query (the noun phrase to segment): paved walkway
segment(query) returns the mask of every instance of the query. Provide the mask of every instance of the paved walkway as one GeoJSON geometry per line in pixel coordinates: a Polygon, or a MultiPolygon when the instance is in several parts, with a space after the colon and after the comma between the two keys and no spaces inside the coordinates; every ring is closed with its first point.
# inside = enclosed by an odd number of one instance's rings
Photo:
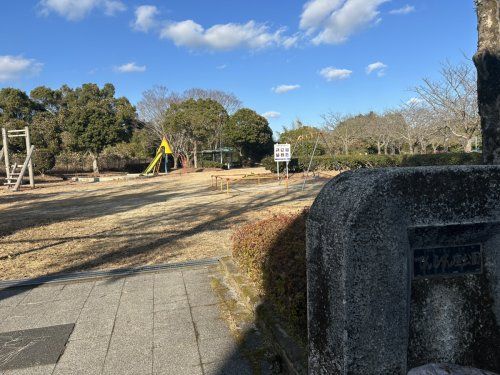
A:
{"type": "Polygon", "coordinates": [[[218,301],[209,284],[213,268],[204,267],[130,276],[122,278],[44,285],[29,289],[13,289],[0,291],[0,374],[58,374],[183,374],[192,375],[205,374],[251,374],[250,364],[239,352],[237,345],[226,324],[220,317],[218,301]]]}

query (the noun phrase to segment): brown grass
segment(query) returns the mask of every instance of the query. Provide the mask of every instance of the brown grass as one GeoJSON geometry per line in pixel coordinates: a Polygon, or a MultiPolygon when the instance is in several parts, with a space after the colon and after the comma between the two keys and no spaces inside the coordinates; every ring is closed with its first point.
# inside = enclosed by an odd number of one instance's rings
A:
{"type": "MultiPolygon", "coordinates": [[[[260,187],[242,186],[228,195],[210,189],[210,175],[215,172],[200,172],[181,175],[172,175],[146,179],[89,184],[75,183],[50,183],[40,188],[15,193],[0,191],[0,279],[14,279],[93,269],[105,269],[165,263],[222,256],[230,254],[230,238],[233,227],[271,213],[294,211],[310,205],[325,180],[308,183],[304,192],[300,192],[300,181],[291,184],[288,194],[274,182],[260,187]]],[[[254,173],[263,173],[262,169],[255,168],[254,173]]]]}

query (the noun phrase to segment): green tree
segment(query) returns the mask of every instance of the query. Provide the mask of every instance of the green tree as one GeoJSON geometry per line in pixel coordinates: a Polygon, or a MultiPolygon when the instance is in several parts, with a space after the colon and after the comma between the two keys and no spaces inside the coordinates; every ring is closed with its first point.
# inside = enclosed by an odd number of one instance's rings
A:
{"type": "Polygon", "coordinates": [[[125,159],[129,158],[130,159],[136,158],[137,159],[148,159],[158,146],[157,142],[152,142],[150,137],[144,129],[139,129],[134,131],[130,140],[131,141],[117,143],[116,145],[107,147],[102,154],[115,155],[125,159]]]}
{"type": "Polygon", "coordinates": [[[279,140],[280,143],[288,143],[291,145],[293,158],[306,158],[311,156],[318,137],[320,137],[321,144],[319,141],[316,147],[315,155],[325,155],[325,147],[323,138],[320,134],[320,130],[314,127],[303,125],[301,121],[297,120],[290,129],[286,128],[280,133],[279,140]]]}
{"type": "Polygon", "coordinates": [[[81,87],[71,91],[64,87],[62,118],[64,118],[64,128],[70,137],[69,146],[74,151],[86,152],[90,154],[93,160],[93,167],[94,173],[99,173],[98,162],[99,155],[105,147],[114,145],[119,142],[129,140],[134,126],[138,125],[135,109],[126,98],[114,98],[115,91],[113,85],[107,83],[101,90],[96,84],[85,84],[81,87]]]}
{"type": "Polygon", "coordinates": [[[30,93],[30,99],[37,105],[39,109],[49,112],[54,115],[58,113],[61,107],[62,103],[62,94],[61,90],[53,90],[44,86],[40,86],[33,89],[30,93]]]}
{"type": "Polygon", "coordinates": [[[0,90],[0,123],[5,124],[12,120],[19,120],[28,124],[35,112],[41,108],[27,96],[27,94],[21,90],[12,88],[4,88],[0,90]]]}
{"type": "Polygon", "coordinates": [[[51,152],[55,157],[61,150],[61,133],[62,133],[58,117],[49,112],[39,112],[34,115],[30,127],[30,133],[32,144],[34,144],[36,148],[43,148],[45,153],[51,152]]]}
{"type": "MultiPolygon", "coordinates": [[[[45,153],[52,152],[54,156],[60,151],[60,132],[55,115],[47,111],[49,104],[48,98],[52,98],[51,102],[54,103],[57,97],[57,92],[44,87],[40,87],[32,90],[33,98],[28,97],[22,90],[8,88],[0,90],[0,125],[9,129],[23,129],[26,125],[30,127],[31,142],[38,148],[46,148],[45,153]]],[[[24,138],[12,138],[9,143],[13,151],[20,152],[25,149],[24,138]]]]}
{"type": "Polygon", "coordinates": [[[179,103],[172,103],[165,114],[163,124],[164,131],[168,137],[174,153],[174,160],[178,157],[184,157],[189,163],[192,157],[194,163],[194,167],[197,168],[198,154],[200,146],[204,146],[215,147],[219,144],[228,120],[228,116],[227,112],[221,104],[214,100],[210,99],[189,99],[179,103]]]}
{"type": "Polygon", "coordinates": [[[266,118],[247,108],[243,108],[235,112],[230,118],[229,124],[226,130],[226,137],[231,145],[239,150],[240,156],[251,162],[257,162],[267,155],[271,154],[273,150],[273,133],[266,118]]]}

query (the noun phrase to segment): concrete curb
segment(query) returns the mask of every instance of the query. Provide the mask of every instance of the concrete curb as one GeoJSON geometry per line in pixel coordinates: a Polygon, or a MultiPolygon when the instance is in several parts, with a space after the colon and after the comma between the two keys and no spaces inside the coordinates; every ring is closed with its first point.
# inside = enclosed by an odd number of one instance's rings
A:
{"type": "Polygon", "coordinates": [[[241,301],[245,304],[247,308],[255,313],[256,323],[259,328],[270,340],[276,352],[282,357],[287,373],[295,375],[305,375],[308,373],[307,368],[307,351],[298,344],[282,327],[275,317],[271,307],[260,299],[251,283],[245,276],[241,274],[231,257],[225,257],[220,259],[221,267],[230,285],[237,293],[241,301]]]}
{"type": "Polygon", "coordinates": [[[156,272],[164,270],[184,268],[209,265],[217,264],[219,262],[219,258],[208,258],[210,259],[205,259],[175,263],[169,263],[156,265],[105,270],[76,272],[67,274],[58,274],[33,278],[29,278],[14,280],[10,280],[0,281],[0,290],[10,288],[29,286],[51,283],[58,283],[72,281],[79,281],[98,278],[120,277],[135,274],[156,272]]]}
{"type": "Polygon", "coordinates": [[[127,174],[125,175],[110,176],[98,177],[73,177],[72,176],[71,181],[75,182],[88,183],[102,182],[113,181],[129,180],[143,178],[147,178],[152,177],[152,175],[132,174],[127,174]]]}

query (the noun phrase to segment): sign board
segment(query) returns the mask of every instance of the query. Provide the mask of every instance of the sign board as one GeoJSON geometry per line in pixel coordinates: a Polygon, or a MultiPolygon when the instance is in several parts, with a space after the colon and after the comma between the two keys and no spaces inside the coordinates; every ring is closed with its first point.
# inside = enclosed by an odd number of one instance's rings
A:
{"type": "Polygon", "coordinates": [[[289,162],[291,159],[291,148],[290,144],[275,144],[274,147],[274,160],[277,162],[289,162]]]}
{"type": "Polygon", "coordinates": [[[413,278],[423,278],[451,276],[482,273],[482,249],[480,244],[475,245],[455,246],[430,248],[414,249],[413,268],[413,278]]]}

